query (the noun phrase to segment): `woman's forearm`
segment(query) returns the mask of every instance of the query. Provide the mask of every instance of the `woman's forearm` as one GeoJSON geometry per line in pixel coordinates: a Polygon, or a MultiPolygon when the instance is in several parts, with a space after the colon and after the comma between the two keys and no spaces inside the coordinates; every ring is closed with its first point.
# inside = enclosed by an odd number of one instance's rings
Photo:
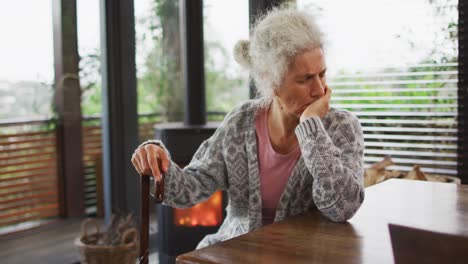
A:
{"type": "Polygon", "coordinates": [[[296,131],[299,139],[304,160],[306,165],[314,179],[312,190],[315,204],[322,213],[333,221],[345,221],[354,215],[362,203],[364,198],[363,173],[363,144],[362,133],[359,123],[356,119],[350,119],[345,121],[334,131],[333,140],[327,132],[319,118],[309,118],[299,125],[296,131]]]}

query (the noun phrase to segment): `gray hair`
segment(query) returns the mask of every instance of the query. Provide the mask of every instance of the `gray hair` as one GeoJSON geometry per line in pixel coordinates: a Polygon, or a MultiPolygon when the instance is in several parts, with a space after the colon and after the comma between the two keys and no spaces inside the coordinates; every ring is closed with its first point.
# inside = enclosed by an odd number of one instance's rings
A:
{"type": "Polygon", "coordinates": [[[238,41],[234,48],[234,57],[237,62],[244,67],[250,70],[251,76],[254,80],[258,91],[264,98],[271,99],[274,95],[274,90],[280,87],[283,77],[293,58],[300,53],[315,48],[323,48],[324,40],[323,34],[312,15],[288,7],[286,8],[276,8],[267,13],[264,17],[260,18],[254,26],[252,32],[251,40],[242,40],[238,41]]]}

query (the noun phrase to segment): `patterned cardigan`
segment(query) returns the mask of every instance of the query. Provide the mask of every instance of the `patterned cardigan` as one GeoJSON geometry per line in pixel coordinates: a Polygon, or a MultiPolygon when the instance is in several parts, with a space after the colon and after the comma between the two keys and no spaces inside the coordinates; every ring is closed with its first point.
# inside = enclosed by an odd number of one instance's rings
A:
{"type": "MultiPolygon", "coordinates": [[[[227,216],[217,233],[206,236],[199,244],[197,249],[244,234],[262,226],[262,204],[258,164],[256,135],[254,122],[257,111],[265,104],[260,100],[248,101],[228,114],[211,138],[202,143],[189,165],[182,169],[172,161],[168,171],[164,176],[164,204],[179,208],[190,207],[209,198],[216,190],[226,190],[229,200],[226,210],[227,216]]],[[[333,221],[340,222],[345,221],[352,217],[359,208],[364,199],[363,172],[363,134],[357,117],[347,111],[331,108],[328,114],[322,119],[314,117],[306,119],[294,129],[301,148],[301,155],[289,179],[278,203],[274,221],[280,221],[289,216],[301,214],[318,209],[325,216],[333,221]]],[[[159,144],[164,148],[162,142],[153,140],[145,142],[159,144]]]]}

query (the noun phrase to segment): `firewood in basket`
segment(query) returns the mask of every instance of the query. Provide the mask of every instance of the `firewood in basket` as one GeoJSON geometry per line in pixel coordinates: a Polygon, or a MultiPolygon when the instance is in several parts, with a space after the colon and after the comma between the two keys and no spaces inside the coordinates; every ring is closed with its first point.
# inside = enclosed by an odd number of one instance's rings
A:
{"type": "Polygon", "coordinates": [[[383,160],[373,164],[370,168],[373,169],[377,170],[377,171],[385,169],[385,167],[393,165],[394,163],[389,156],[386,156],[383,160]]]}
{"type": "Polygon", "coordinates": [[[102,243],[104,245],[118,245],[122,242],[122,237],[126,230],[137,227],[136,222],[132,214],[116,213],[118,214],[113,214],[110,222],[105,233],[102,243]]]}
{"type": "Polygon", "coordinates": [[[364,186],[367,187],[375,184],[376,178],[373,176],[375,175],[377,171],[372,169],[366,169],[364,172],[364,186]]]}
{"type": "Polygon", "coordinates": [[[364,177],[364,185],[365,187],[370,186],[385,180],[389,178],[389,176],[385,170],[384,171],[385,167],[390,166],[394,164],[390,157],[386,156],[383,160],[376,163],[372,165],[368,168],[365,170],[364,177]]]}
{"type": "Polygon", "coordinates": [[[387,179],[396,178],[400,178],[404,176],[404,174],[403,173],[399,171],[394,170],[392,171],[385,171],[385,178],[387,179]]]}
{"type": "Polygon", "coordinates": [[[373,185],[381,181],[382,179],[380,178],[384,175],[384,171],[380,170],[378,170],[371,168],[369,168],[365,170],[364,177],[364,185],[365,187],[373,185]]]}
{"type": "Polygon", "coordinates": [[[408,173],[405,178],[406,179],[418,180],[427,181],[427,179],[425,175],[421,170],[419,165],[414,165],[413,168],[413,170],[408,173]]]}

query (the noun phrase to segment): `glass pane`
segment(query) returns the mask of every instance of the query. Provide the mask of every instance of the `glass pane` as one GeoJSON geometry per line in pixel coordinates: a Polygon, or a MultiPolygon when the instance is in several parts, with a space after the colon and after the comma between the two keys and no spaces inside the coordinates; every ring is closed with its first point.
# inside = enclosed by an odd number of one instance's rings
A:
{"type": "Polygon", "coordinates": [[[179,121],[183,120],[183,94],[180,58],[179,10],[179,2],[171,0],[135,0],[136,45],[136,56],[138,87],[138,111],[141,118],[139,123],[146,122],[153,122],[157,117],[151,113],[162,113],[162,119],[166,121],[179,121]]]}
{"type": "Polygon", "coordinates": [[[85,169],[85,177],[87,180],[85,186],[85,208],[87,215],[97,214],[99,216],[103,215],[103,207],[98,204],[95,198],[99,196],[96,186],[96,177],[103,174],[101,170],[102,154],[101,144],[102,138],[101,123],[102,103],[102,91],[100,69],[100,57],[101,53],[100,44],[100,18],[99,1],[91,0],[79,0],[77,3],[77,26],[78,50],[80,58],[79,65],[80,84],[82,93],[81,96],[81,103],[83,119],[82,125],[83,159],[83,165],[85,169]]]}
{"type": "Polygon", "coordinates": [[[59,216],[59,200],[57,186],[56,145],[55,123],[48,118],[52,116],[52,104],[54,73],[52,13],[52,1],[18,0],[18,1],[0,1],[0,30],[1,34],[0,55],[0,168],[1,189],[0,196],[0,235],[16,232],[36,227],[47,222],[59,216]]]}
{"type": "Polygon", "coordinates": [[[241,102],[249,99],[248,75],[248,71],[242,69],[235,61],[232,54],[233,48],[239,39],[249,39],[249,1],[245,0],[239,1],[217,0],[206,0],[204,3],[204,30],[205,52],[205,71],[206,93],[207,111],[228,111],[241,102]]]}
{"type": "Polygon", "coordinates": [[[101,98],[102,96],[100,68],[100,26],[99,1],[91,0],[79,0],[77,3],[77,23],[78,45],[80,60],[79,64],[80,70],[80,83],[82,90],[82,112],[84,116],[95,115],[100,115],[102,110],[101,98]]]}
{"type": "Polygon", "coordinates": [[[329,69],[333,74],[345,69],[353,71],[363,70],[370,71],[387,67],[403,67],[430,61],[439,62],[456,61],[458,52],[457,39],[455,35],[458,16],[457,11],[458,0],[443,1],[437,0],[415,0],[411,1],[399,0],[358,0],[354,1],[336,0],[297,0],[298,9],[307,10],[318,17],[318,22],[326,34],[327,44],[326,52],[329,69]]]}
{"type": "Polygon", "coordinates": [[[0,31],[2,35],[0,54],[0,119],[9,118],[41,116],[48,116],[52,114],[51,105],[53,77],[53,62],[52,8],[51,1],[22,0],[18,1],[2,1],[0,5],[0,31]]]}

